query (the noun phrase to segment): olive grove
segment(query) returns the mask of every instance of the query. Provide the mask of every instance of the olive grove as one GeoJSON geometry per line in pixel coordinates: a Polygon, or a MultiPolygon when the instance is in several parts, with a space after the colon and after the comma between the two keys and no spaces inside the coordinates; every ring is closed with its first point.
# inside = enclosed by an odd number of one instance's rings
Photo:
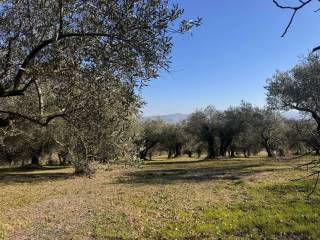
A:
{"type": "MultiPolygon", "coordinates": [[[[200,158],[202,153],[206,153],[206,159],[224,158],[228,155],[230,158],[240,156],[249,157],[257,154],[264,150],[269,158],[277,156],[282,157],[287,155],[302,154],[313,151],[318,151],[311,134],[305,128],[313,128],[315,123],[301,119],[285,119],[279,112],[268,107],[264,108],[255,107],[249,103],[243,102],[237,107],[231,107],[223,111],[216,110],[212,105],[202,110],[198,110],[193,113],[183,122],[176,124],[170,124],[160,120],[147,121],[142,123],[143,135],[141,135],[145,148],[150,154],[166,152],[168,154],[168,158],[181,156],[183,154],[193,157],[195,152],[200,158]]],[[[140,157],[146,160],[148,155],[145,154],[140,157]]]]}

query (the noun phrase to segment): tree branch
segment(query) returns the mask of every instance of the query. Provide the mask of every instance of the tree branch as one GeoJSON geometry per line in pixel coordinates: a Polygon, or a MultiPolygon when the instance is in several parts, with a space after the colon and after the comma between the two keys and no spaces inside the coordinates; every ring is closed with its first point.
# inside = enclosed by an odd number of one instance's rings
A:
{"type": "Polygon", "coordinates": [[[310,0],[304,1],[300,0],[301,5],[293,7],[294,6],[286,6],[279,3],[278,0],[273,0],[273,2],[278,8],[292,10],[293,12],[289,21],[281,37],[284,37],[287,33],[289,29],[292,24],[297,12],[304,7],[313,1],[314,0],[310,0]]]}
{"type": "Polygon", "coordinates": [[[42,90],[38,82],[36,80],[34,81],[38,96],[39,112],[40,116],[43,117],[44,113],[44,104],[42,90]]]}
{"type": "Polygon", "coordinates": [[[320,46],[318,46],[312,49],[314,50],[311,51],[315,52],[319,50],[320,50],[320,46]]]}
{"type": "MultiPolygon", "coordinates": [[[[14,82],[14,86],[12,91],[10,92],[15,92],[20,91],[18,89],[22,78],[25,72],[25,71],[31,62],[41,50],[54,43],[60,41],[64,39],[75,37],[112,37],[125,42],[128,42],[128,40],[122,38],[116,37],[110,34],[106,33],[102,33],[96,32],[98,33],[92,32],[89,32],[85,33],[69,33],[63,34],[57,37],[58,38],[53,38],[46,40],[41,43],[36,47],[27,55],[17,73],[13,81],[14,82]]],[[[5,93],[0,95],[1,98],[3,94],[8,96],[13,94],[8,92],[7,93],[5,92],[5,93]]]]}
{"type": "Polygon", "coordinates": [[[27,120],[31,122],[39,125],[44,127],[49,125],[50,122],[57,118],[64,118],[65,116],[65,112],[53,114],[48,116],[43,119],[45,120],[39,119],[38,119],[28,116],[24,115],[20,113],[9,111],[4,110],[0,110],[0,113],[5,114],[9,114],[10,116],[11,117],[23,119],[27,120]]]}

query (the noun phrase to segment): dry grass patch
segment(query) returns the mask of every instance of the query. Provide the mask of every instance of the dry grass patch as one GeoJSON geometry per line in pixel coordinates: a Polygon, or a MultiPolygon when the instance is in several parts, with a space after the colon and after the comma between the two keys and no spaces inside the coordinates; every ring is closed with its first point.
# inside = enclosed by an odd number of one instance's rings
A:
{"type": "Polygon", "coordinates": [[[0,203],[0,239],[145,239],[259,239],[263,237],[273,239],[289,239],[296,238],[315,239],[320,236],[320,231],[313,226],[318,223],[316,217],[319,212],[319,193],[315,194],[309,202],[305,198],[312,186],[312,182],[304,181],[296,183],[289,180],[305,175],[304,171],[293,169],[295,165],[304,160],[286,161],[273,161],[262,158],[222,160],[205,161],[179,159],[161,162],[161,158],[150,162],[139,168],[104,170],[100,169],[92,179],[75,177],[72,174],[72,169],[49,169],[31,172],[0,172],[0,178],[6,180],[1,182],[0,203]]]}

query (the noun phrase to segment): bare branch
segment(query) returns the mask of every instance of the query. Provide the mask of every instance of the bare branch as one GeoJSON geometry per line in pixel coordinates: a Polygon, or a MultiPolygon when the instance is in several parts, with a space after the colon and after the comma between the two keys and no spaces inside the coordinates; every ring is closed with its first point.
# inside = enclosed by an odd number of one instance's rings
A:
{"type": "Polygon", "coordinates": [[[318,173],[319,172],[316,172],[312,173],[306,176],[299,178],[290,180],[293,181],[299,181],[304,180],[313,176],[317,175],[318,173]]]}
{"type": "Polygon", "coordinates": [[[312,51],[315,52],[319,50],[320,50],[320,46],[315,47],[312,51]]]}
{"type": "Polygon", "coordinates": [[[317,187],[319,180],[320,172],[317,173],[317,178],[313,188],[311,192],[309,193],[308,198],[314,193],[317,187]]]}
{"type": "Polygon", "coordinates": [[[313,1],[314,0],[310,0],[304,1],[300,0],[301,5],[297,6],[287,6],[280,4],[277,0],[273,0],[273,2],[278,8],[292,10],[293,12],[289,21],[281,37],[284,37],[287,33],[289,29],[292,24],[297,12],[304,7],[313,1]]]}

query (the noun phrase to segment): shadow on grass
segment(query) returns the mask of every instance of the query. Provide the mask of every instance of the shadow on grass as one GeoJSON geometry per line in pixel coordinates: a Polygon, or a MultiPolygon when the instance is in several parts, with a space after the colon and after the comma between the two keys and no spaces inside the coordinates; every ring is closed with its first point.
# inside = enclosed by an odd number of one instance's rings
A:
{"type": "Polygon", "coordinates": [[[147,166],[148,164],[149,166],[154,165],[173,165],[178,164],[176,165],[187,164],[194,164],[204,162],[212,162],[213,160],[206,159],[194,160],[193,159],[189,160],[184,160],[184,161],[172,159],[168,159],[164,160],[149,160],[145,162],[147,166]]]}
{"type": "Polygon", "coordinates": [[[174,183],[179,181],[190,182],[200,182],[214,180],[224,180],[239,181],[245,177],[264,172],[269,172],[278,171],[284,169],[278,169],[274,168],[270,169],[263,169],[262,167],[266,166],[265,163],[239,164],[235,164],[223,166],[193,167],[192,168],[193,162],[189,163],[184,162],[185,165],[182,167],[178,165],[180,168],[168,169],[162,168],[169,163],[164,164],[158,169],[142,170],[128,173],[125,175],[119,178],[118,182],[131,184],[134,183],[157,184],[165,184],[174,183]]]}
{"type": "Polygon", "coordinates": [[[146,165],[150,165],[148,166],[155,165],[173,165],[192,164],[203,163],[224,162],[228,163],[233,162],[238,162],[251,161],[249,160],[256,161],[268,161],[268,158],[258,157],[251,157],[247,158],[241,157],[230,158],[225,157],[225,158],[210,159],[206,158],[200,159],[194,159],[190,158],[189,160],[181,160],[173,158],[172,159],[156,160],[158,159],[153,160],[149,160],[145,161],[146,165]]]}
{"type": "Polygon", "coordinates": [[[319,191],[315,191],[313,192],[313,187],[314,189],[316,183],[316,179],[302,179],[304,180],[300,180],[288,182],[284,184],[275,184],[270,186],[266,186],[264,187],[264,191],[269,191],[277,194],[281,196],[282,195],[291,193],[292,194],[302,193],[305,195],[306,199],[310,197],[311,196],[319,196],[319,191]],[[309,197],[310,193],[312,193],[309,197]]]}
{"type": "Polygon", "coordinates": [[[70,172],[59,172],[59,170],[64,170],[70,167],[62,166],[53,166],[47,167],[45,166],[40,169],[34,169],[12,168],[6,168],[0,169],[0,184],[5,184],[28,183],[33,183],[49,181],[64,180],[71,178],[75,175],[74,174],[70,172]]]}

